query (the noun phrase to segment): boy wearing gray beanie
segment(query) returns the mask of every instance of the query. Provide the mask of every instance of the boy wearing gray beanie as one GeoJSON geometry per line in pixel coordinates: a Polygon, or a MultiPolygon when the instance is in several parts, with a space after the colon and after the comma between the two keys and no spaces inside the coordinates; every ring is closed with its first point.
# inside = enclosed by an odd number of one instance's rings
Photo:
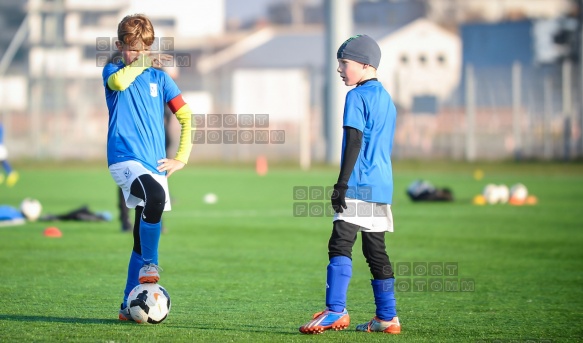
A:
{"type": "Polygon", "coordinates": [[[352,249],[358,232],[362,232],[362,250],[370,269],[373,278],[371,282],[376,306],[376,314],[369,322],[355,326],[357,331],[398,334],[402,330],[396,311],[396,302],[394,292],[394,274],[386,251],[385,232],[393,232],[393,221],[391,209],[393,189],[391,154],[396,120],[396,109],[390,96],[375,76],[381,59],[381,51],[377,43],[367,35],[357,35],[346,40],[337,51],[338,66],[337,70],[346,86],[357,86],[349,91],[346,96],[343,118],[344,130],[340,171],[331,199],[332,206],[334,210],[333,229],[328,245],[329,264],[327,268],[326,309],[315,314],[312,320],[299,328],[300,332],[307,334],[317,334],[330,329],[343,330],[349,326],[350,319],[346,306],[346,296],[352,272],[352,249]]]}

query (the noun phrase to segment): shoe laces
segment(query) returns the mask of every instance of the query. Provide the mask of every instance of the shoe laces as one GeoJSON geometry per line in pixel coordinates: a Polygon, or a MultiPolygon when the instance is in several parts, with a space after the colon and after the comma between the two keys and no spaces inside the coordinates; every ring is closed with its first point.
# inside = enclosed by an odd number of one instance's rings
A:
{"type": "Polygon", "coordinates": [[[323,314],[334,313],[338,313],[332,311],[328,308],[325,309],[325,310],[318,312],[313,315],[313,319],[315,319],[323,314]]]}
{"type": "Polygon", "coordinates": [[[159,266],[155,264],[151,263],[149,264],[148,264],[144,266],[146,270],[147,271],[153,269],[157,270],[155,271],[160,271],[160,272],[164,270],[159,266]]]}

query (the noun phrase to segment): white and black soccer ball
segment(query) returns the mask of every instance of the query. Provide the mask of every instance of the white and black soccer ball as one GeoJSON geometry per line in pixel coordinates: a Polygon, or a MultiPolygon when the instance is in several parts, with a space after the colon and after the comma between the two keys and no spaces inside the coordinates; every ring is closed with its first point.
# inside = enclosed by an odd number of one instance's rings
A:
{"type": "Polygon", "coordinates": [[[487,184],[484,188],[482,194],[488,204],[495,204],[499,202],[499,195],[498,186],[494,184],[487,184]]]}
{"type": "Polygon", "coordinates": [[[497,189],[498,195],[498,199],[499,203],[505,204],[509,201],[510,195],[510,191],[507,185],[501,184],[502,185],[498,185],[498,191],[497,189]]]}
{"type": "Polygon", "coordinates": [[[153,283],[146,283],[136,286],[130,293],[127,301],[130,314],[133,320],[138,323],[143,323],[158,324],[165,320],[167,317],[171,307],[171,303],[169,294],[163,286],[153,283]]]}
{"type": "Polygon", "coordinates": [[[36,199],[29,198],[25,198],[20,205],[20,210],[27,220],[32,221],[36,221],[40,217],[42,210],[42,206],[40,202],[36,199]]]}

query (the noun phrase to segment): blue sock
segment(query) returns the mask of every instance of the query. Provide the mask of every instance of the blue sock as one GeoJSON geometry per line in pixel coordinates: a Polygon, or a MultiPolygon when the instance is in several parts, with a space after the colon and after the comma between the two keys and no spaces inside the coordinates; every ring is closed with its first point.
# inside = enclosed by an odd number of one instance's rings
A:
{"type": "Polygon", "coordinates": [[[382,320],[389,321],[393,319],[393,317],[397,316],[396,307],[396,301],[394,291],[394,278],[388,278],[390,279],[378,280],[371,280],[371,283],[373,290],[376,307],[376,316],[382,320]]]}
{"type": "Polygon", "coordinates": [[[143,219],[140,219],[140,232],[141,248],[142,256],[144,264],[148,264],[152,263],[158,265],[158,247],[161,234],[161,221],[157,223],[153,224],[145,222],[143,219]]]}
{"type": "Polygon", "coordinates": [[[123,306],[125,307],[127,304],[127,299],[132,289],[139,284],[138,278],[139,276],[139,271],[143,265],[143,261],[141,255],[140,255],[134,251],[132,251],[128,267],[126,286],[124,292],[123,306]]]}
{"type": "Polygon", "coordinates": [[[348,287],[352,273],[352,260],[345,256],[336,256],[331,258],[327,270],[326,306],[333,312],[342,312],[346,307],[346,299],[348,287]]]}
{"type": "Polygon", "coordinates": [[[9,163],[7,163],[9,162],[5,160],[3,161],[2,162],[3,167],[5,170],[5,172],[8,176],[12,171],[12,169],[9,163]]]}

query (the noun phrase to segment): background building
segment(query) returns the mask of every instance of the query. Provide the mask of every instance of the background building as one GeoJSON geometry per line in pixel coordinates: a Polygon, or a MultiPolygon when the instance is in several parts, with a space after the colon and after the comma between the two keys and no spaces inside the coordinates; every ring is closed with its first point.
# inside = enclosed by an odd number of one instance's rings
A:
{"type": "MultiPolygon", "coordinates": [[[[249,161],[261,152],[276,160],[296,160],[300,154],[307,154],[315,161],[323,161],[326,148],[325,66],[336,62],[333,56],[325,56],[326,0],[191,1],[187,10],[175,11],[177,7],[184,8],[178,0],[156,1],[22,0],[0,5],[0,51],[4,51],[0,73],[0,112],[12,156],[23,158],[60,159],[104,159],[107,110],[103,98],[101,68],[113,52],[117,23],[125,14],[141,12],[150,15],[158,37],[172,43],[169,51],[176,56],[173,65],[166,69],[177,79],[186,99],[198,114],[270,114],[270,129],[286,131],[286,143],[273,145],[207,144],[198,147],[192,158],[202,160],[249,161]]],[[[390,92],[399,108],[399,124],[395,147],[395,158],[516,158],[520,141],[522,157],[556,158],[581,154],[582,128],[579,79],[580,23],[574,0],[465,0],[363,1],[351,0],[353,33],[366,33],[378,40],[383,52],[379,78],[390,92]],[[472,67],[475,97],[468,97],[467,67],[472,67]],[[477,121],[468,120],[468,109],[475,105],[477,121]]],[[[177,134],[177,124],[169,128],[177,134]]]]}

